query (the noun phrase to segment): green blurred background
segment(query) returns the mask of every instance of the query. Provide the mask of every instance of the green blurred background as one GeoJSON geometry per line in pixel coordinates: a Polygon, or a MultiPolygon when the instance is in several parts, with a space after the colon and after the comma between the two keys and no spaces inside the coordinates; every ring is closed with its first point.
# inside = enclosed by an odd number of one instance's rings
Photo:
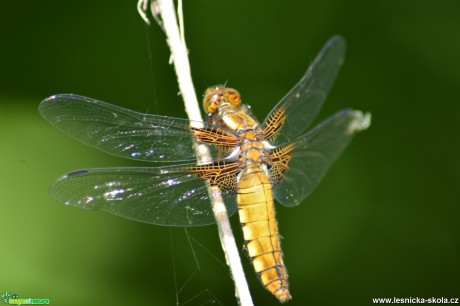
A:
{"type": "MultiPolygon", "coordinates": [[[[280,98],[299,80],[322,45],[334,34],[342,34],[349,44],[345,64],[321,115],[322,119],[345,106],[372,112],[373,122],[369,130],[358,135],[312,196],[297,208],[278,207],[279,222],[293,299],[289,305],[371,305],[371,297],[460,297],[459,147],[460,29],[460,1],[448,1],[219,1],[203,0],[184,2],[186,34],[195,86],[200,95],[208,85],[225,82],[239,89],[245,102],[252,105],[255,114],[262,119],[280,98]]],[[[146,225],[103,213],[83,211],[54,202],[47,194],[48,187],[56,177],[71,170],[100,166],[128,166],[136,163],[110,156],[70,139],[43,120],[37,113],[38,103],[47,96],[58,93],[79,93],[139,111],[181,117],[185,115],[163,34],[157,26],[147,28],[137,14],[135,1],[2,1],[0,5],[0,110],[1,143],[0,158],[0,292],[13,291],[23,297],[50,298],[53,305],[175,305],[178,290],[179,304],[198,305],[212,302],[235,306],[233,289],[220,247],[215,226],[187,230],[191,238],[199,269],[184,230],[146,225]]],[[[278,303],[260,284],[246,258],[242,255],[255,305],[274,305],[278,303]]],[[[236,217],[232,220],[239,245],[243,244],[236,217]]]]}

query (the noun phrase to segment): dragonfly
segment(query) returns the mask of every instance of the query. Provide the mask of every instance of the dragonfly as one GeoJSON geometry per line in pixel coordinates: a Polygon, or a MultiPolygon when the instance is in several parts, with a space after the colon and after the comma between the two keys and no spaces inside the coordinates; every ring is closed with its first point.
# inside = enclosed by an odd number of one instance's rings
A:
{"type": "Polygon", "coordinates": [[[346,44],[342,36],[334,36],[326,43],[301,79],[275,106],[262,123],[257,122],[248,105],[241,103],[241,96],[237,90],[221,85],[209,87],[204,94],[203,104],[207,122],[195,122],[185,119],[140,113],[90,98],[71,94],[53,95],[40,103],[39,112],[48,121],[62,131],[84,143],[116,156],[139,161],[160,163],[151,167],[117,167],[86,169],[68,173],[57,179],[50,188],[51,197],[64,204],[91,210],[101,210],[127,218],[156,225],[185,227],[202,226],[216,223],[210,202],[209,186],[218,186],[230,216],[238,211],[247,253],[263,286],[282,303],[291,299],[287,278],[288,274],[283,260],[275,211],[274,200],[287,207],[297,206],[316,188],[328,169],[347,146],[356,132],[366,129],[370,123],[370,114],[350,109],[341,110],[310,129],[310,125],[319,112],[336,78],[344,59],[346,44]],[[198,163],[196,145],[205,145],[209,150],[211,158],[198,163]]]}

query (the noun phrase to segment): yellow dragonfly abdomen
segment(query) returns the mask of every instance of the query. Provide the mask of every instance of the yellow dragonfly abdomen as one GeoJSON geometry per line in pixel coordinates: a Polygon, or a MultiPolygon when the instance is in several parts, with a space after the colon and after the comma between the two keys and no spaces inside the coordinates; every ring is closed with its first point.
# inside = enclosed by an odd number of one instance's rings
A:
{"type": "Polygon", "coordinates": [[[243,234],[246,245],[247,251],[256,272],[264,287],[274,295],[282,302],[290,300],[291,296],[289,292],[287,278],[287,272],[282,258],[277,223],[275,217],[275,211],[271,184],[265,172],[260,169],[260,171],[243,172],[237,184],[237,200],[239,216],[242,226],[243,234]]]}

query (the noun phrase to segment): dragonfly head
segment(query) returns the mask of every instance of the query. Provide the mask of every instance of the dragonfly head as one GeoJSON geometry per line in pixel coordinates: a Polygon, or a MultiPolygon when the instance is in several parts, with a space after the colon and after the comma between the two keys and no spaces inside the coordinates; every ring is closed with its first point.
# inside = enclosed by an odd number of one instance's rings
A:
{"type": "Polygon", "coordinates": [[[223,85],[218,85],[207,88],[204,94],[203,103],[203,107],[206,113],[210,115],[214,114],[217,110],[220,104],[225,103],[229,104],[233,107],[238,108],[241,104],[241,99],[240,95],[238,91],[232,88],[227,88],[223,85]]]}

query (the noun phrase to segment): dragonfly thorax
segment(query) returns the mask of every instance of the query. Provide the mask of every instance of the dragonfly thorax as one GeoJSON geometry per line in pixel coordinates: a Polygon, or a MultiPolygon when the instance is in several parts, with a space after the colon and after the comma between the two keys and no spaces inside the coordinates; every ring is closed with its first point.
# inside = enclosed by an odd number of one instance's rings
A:
{"type": "Polygon", "coordinates": [[[248,170],[252,168],[258,168],[269,163],[270,159],[270,152],[265,147],[263,143],[259,141],[252,141],[245,143],[240,146],[240,150],[238,155],[240,170],[248,170]]]}
{"type": "Polygon", "coordinates": [[[208,89],[205,93],[204,105],[210,107],[214,105],[213,101],[219,105],[216,109],[208,118],[210,122],[216,125],[224,127],[237,133],[239,141],[238,146],[238,150],[229,155],[238,156],[240,170],[249,170],[249,168],[257,168],[262,165],[265,165],[269,160],[270,149],[265,144],[265,135],[258,122],[249,113],[250,107],[243,107],[241,106],[239,93],[233,89],[224,87],[220,85],[208,89]]]}

